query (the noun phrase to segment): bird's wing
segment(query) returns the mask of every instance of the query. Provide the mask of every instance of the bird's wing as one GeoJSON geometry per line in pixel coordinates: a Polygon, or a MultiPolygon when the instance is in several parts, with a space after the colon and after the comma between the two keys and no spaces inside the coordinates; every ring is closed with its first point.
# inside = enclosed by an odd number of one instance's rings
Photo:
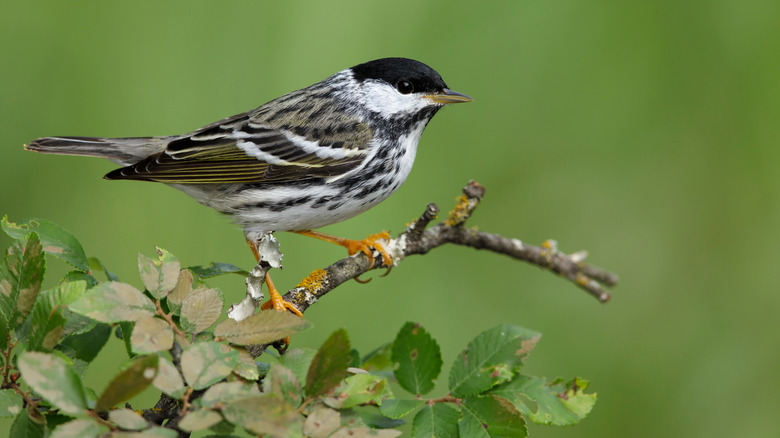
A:
{"type": "Polygon", "coordinates": [[[307,123],[296,110],[286,112],[283,116],[262,111],[264,106],[254,111],[234,116],[204,127],[194,132],[174,139],[167,144],[166,149],[133,165],[113,171],[106,175],[106,179],[121,179],[142,180],[181,184],[201,183],[272,183],[339,176],[355,168],[365,159],[372,134],[368,126],[342,113],[326,114],[317,119],[317,123],[307,123]]]}

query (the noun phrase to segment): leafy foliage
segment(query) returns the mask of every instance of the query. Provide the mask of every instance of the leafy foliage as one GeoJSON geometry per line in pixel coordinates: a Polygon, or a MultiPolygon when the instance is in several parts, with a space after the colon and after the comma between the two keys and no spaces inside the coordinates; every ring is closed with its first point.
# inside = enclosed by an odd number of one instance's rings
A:
{"type": "Polygon", "coordinates": [[[248,345],[273,343],[310,326],[306,321],[291,314],[271,311],[257,313],[240,322],[228,319],[219,322],[225,304],[221,292],[206,285],[202,278],[246,271],[228,264],[182,269],[178,258],[158,247],[156,257],[138,256],[138,266],[143,290],[118,280],[97,258],[87,258],[77,239],[58,225],[36,218],[16,224],[3,218],[1,228],[15,240],[0,263],[0,354],[2,377],[0,392],[0,417],[15,417],[11,432],[13,436],[38,437],[120,435],[130,433],[164,437],[192,433],[228,436],[237,428],[270,437],[393,437],[401,434],[396,428],[410,420],[412,437],[470,437],[527,436],[526,420],[547,425],[573,425],[588,415],[597,397],[585,392],[589,383],[579,378],[551,381],[521,373],[523,363],[540,338],[540,334],[514,325],[497,326],[474,337],[450,367],[446,395],[436,398],[422,398],[433,391],[444,365],[437,341],[419,324],[406,323],[394,339],[362,358],[351,348],[347,332],[339,328],[317,349],[295,348],[278,357],[267,354],[254,359],[247,349],[248,345]],[[114,333],[126,345],[128,360],[105,388],[87,389],[82,379],[85,371],[114,333]],[[42,289],[47,253],[76,267],[51,289],[42,289]],[[147,387],[159,390],[168,407],[132,409],[124,404],[147,387]],[[109,281],[99,282],[89,266],[105,274],[109,281]],[[391,388],[395,382],[408,396],[396,396],[391,388]]]}

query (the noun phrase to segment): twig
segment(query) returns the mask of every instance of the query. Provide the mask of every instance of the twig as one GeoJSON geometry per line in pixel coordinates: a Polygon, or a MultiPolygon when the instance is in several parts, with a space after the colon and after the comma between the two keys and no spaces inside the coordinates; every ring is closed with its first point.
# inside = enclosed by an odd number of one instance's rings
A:
{"type": "MultiPolygon", "coordinates": [[[[463,190],[463,194],[445,221],[431,227],[426,228],[438,215],[439,209],[434,203],[429,204],[419,218],[410,224],[400,235],[386,243],[380,241],[391,254],[395,265],[410,255],[423,254],[445,244],[453,244],[491,251],[530,263],[557,274],[570,281],[602,302],[606,302],[612,297],[604,288],[616,285],[618,281],[617,275],[597,267],[583,263],[587,253],[582,251],[567,255],[557,249],[557,243],[553,240],[548,240],[538,247],[513,239],[463,226],[483,199],[485,189],[479,183],[472,181],[463,190]]],[[[303,313],[320,298],[346,281],[356,278],[370,270],[384,267],[381,257],[376,257],[372,266],[365,254],[360,253],[355,256],[346,257],[323,269],[316,269],[283,297],[303,313]]],[[[255,358],[261,354],[268,345],[259,345],[248,349],[255,358]]]]}

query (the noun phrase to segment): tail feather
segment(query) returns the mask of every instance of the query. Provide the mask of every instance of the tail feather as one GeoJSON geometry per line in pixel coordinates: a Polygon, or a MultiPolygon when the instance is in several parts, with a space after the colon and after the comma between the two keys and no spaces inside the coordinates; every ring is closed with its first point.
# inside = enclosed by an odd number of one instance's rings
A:
{"type": "Polygon", "coordinates": [[[37,139],[25,146],[26,150],[47,154],[91,156],[105,158],[115,163],[125,166],[134,164],[155,153],[162,151],[169,139],[158,137],[114,138],[84,137],[45,137],[37,139]]]}

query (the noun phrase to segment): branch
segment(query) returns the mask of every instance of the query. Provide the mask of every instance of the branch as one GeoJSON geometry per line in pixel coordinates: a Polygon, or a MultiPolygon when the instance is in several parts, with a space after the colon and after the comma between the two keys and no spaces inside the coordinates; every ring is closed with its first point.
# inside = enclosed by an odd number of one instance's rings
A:
{"type": "MultiPolygon", "coordinates": [[[[581,251],[566,255],[558,250],[556,241],[548,240],[540,246],[531,245],[514,238],[509,238],[463,226],[483,199],[485,188],[472,180],[463,190],[463,194],[445,220],[429,228],[429,224],[438,217],[439,209],[434,203],[429,203],[421,216],[396,237],[387,241],[378,241],[391,254],[395,266],[408,256],[427,253],[433,249],[446,244],[453,244],[491,251],[533,264],[567,279],[603,303],[609,301],[611,295],[603,288],[615,286],[618,281],[617,275],[584,263],[587,251],[581,251]]],[[[314,271],[283,297],[303,313],[320,298],[346,281],[354,279],[371,270],[384,267],[382,257],[375,257],[372,265],[365,254],[359,253],[354,256],[348,256],[325,268],[314,271]]],[[[262,344],[249,350],[256,358],[268,347],[262,344]]]]}

